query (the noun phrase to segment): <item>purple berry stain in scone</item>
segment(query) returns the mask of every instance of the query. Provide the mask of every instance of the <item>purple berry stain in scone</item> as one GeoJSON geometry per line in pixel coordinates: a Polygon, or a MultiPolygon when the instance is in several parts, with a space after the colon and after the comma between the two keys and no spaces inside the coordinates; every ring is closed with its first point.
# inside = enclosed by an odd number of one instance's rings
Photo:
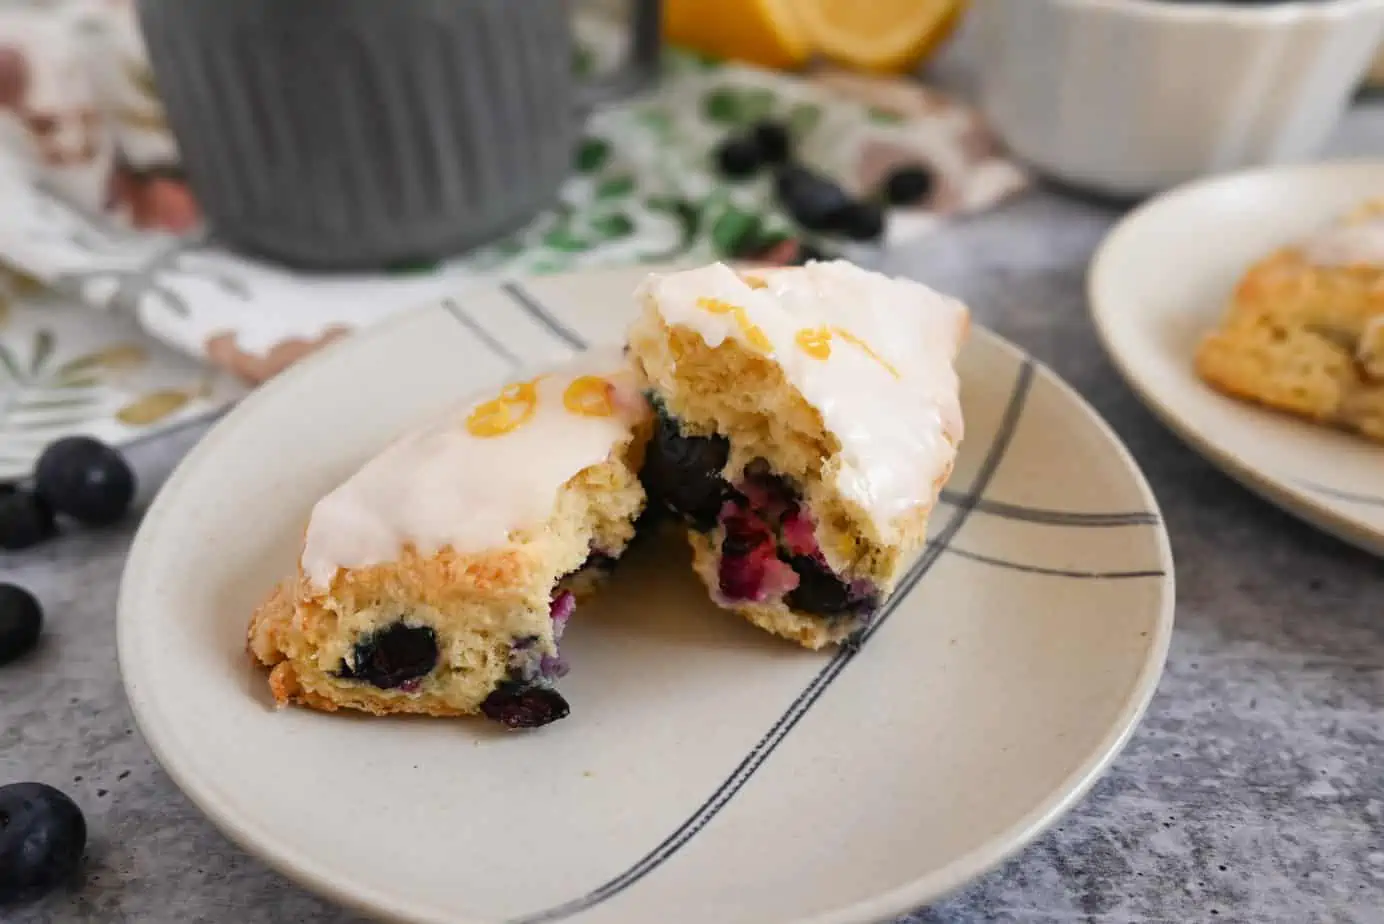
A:
{"type": "Polygon", "coordinates": [[[416,689],[418,682],[433,670],[439,659],[439,650],[435,630],[426,626],[410,626],[400,621],[371,633],[357,641],[353,649],[350,663],[343,663],[339,673],[340,677],[364,682],[381,689],[416,689]]]}
{"type": "Polygon", "coordinates": [[[844,579],[831,568],[816,538],[814,521],[792,483],[771,471],[766,461],[757,459],[745,468],[740,481],[731,486],[722,473],[729,459],[729,444],[723,436],[686,436],[677,420],[655,400],[657,419],[642,477],[651,500],[703,533],[721,528],[720,553],[717,572],[719,594],[728,602],[783,602],[795,610],[828,619],[851,618],[864,621],[879,607],[882,595],[870,581],[844,579]]]}

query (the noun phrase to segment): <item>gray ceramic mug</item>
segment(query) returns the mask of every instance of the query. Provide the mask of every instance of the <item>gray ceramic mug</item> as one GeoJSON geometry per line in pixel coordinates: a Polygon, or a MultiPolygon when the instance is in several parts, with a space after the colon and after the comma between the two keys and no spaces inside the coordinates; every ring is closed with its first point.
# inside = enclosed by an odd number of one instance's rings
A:
{"type": "Polygon", "coordinates": [[[634,90],[657,74],[660,33],[660,0],[634,0],[630,59],[619,72],[585,84],[575,76],[569,7],[563,0],[138,0],[139,14],[151,64],[188,177],[214,234],[233,246],[297,266],[328,269],[367,268],[447,256],[518,228],[551,202],[570,167],[583,118],[591,105],[634,90]]]}

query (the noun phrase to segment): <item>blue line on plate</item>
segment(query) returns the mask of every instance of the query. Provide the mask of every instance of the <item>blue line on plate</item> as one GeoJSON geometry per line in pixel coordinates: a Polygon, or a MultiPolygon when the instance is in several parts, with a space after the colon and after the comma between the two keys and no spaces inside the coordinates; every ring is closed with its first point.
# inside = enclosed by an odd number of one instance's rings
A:
{"type": "Polygon", "coordinates": [[[522,366],[522,360],[488,332],[468,314],[464,310],[458,302],[450,298],[443,301],[444,308],[470,332],[493,352],[514,367],[522,366]]]}
{"type": "Polygon", "coordinates": [[[966,559],[1011,570],[1041,575],[1045,575],[1076,579],[1121,579],[1165,576],[1164,570],[1094,571],[1057,569],[1008,561],[964,550],[952,545],[946,550],[950,553],[966,559]]]}
{"type": "Polygon", "coordinates": [[[504,292],[559,339],[579,351],[587,349],[588,345],[583,338],[559,321],[554,314],[517,283],[509,282],[500,286],[504,292]]]}
{"type": "MultiPolygon", "coordinates": [[[[975,511],[1013,520],[1038,524],[1081,527],[1118,527],[1142,525],[1155,525],[1160,521],[1156,514],[1145,512],[1089,513],[1079,512],[1069,512],[1030,507],[982,498],[975,503],[975,511]]],[[[964,493],[944,489],[939,497],[942,502],[955,505],[965,497],[964,493]]]]}

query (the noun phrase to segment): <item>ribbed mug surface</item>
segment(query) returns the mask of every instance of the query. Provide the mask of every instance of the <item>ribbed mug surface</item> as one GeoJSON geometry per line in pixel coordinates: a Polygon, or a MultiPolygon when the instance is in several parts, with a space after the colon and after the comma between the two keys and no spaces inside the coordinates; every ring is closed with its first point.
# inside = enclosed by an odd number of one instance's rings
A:
{"type": "Polygon", "coordinates": [[[289,263],[322,268],[357,268],[446,255],[479,244],[520,225],[549,203],[568,170],[579,124],[567,4],[481,0],[139,0],[139,10],[154,73],[191,183],[214,232],[235,246],[289,263]]]}

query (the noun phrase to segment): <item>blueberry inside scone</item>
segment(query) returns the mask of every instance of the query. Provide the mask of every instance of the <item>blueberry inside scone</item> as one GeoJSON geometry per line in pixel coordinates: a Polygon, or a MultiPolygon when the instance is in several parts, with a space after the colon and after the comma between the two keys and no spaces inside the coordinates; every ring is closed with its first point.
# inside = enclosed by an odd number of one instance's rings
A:
{"type": "Polygon", "coordinates": [[[298,573],[258,609],[249,628],[250,651],[270,670],[269,683],[276,700],[325,710],[352,709],[378,714],[483,715],[512,728],[538,727],[567,716],[570,707],[556,687],[568,668],[559,645],[579,602],[601,585],[632,538],[646,497],[636,475],[642,456],[649,411],[622,356],[611,350],[588,355],[570,365],[482,395],[445,419],[399,439],[316,505],[307,529],[298,573]]]}
{"type": "Polygon", "coordinates": [[[967,328],[965,308],[922,286],[835,262],[739,275],[722,265],[650,278],[641,292],[643,312],[630,331],[630,349],[656,414],[641,476],[652,503],[686,523],[696,570],[718,604],[771,631],[813,648],[847,639],[870,623],[925,540],[927,518],[952,467],[962,428],[953,360],[967,328]]]}

